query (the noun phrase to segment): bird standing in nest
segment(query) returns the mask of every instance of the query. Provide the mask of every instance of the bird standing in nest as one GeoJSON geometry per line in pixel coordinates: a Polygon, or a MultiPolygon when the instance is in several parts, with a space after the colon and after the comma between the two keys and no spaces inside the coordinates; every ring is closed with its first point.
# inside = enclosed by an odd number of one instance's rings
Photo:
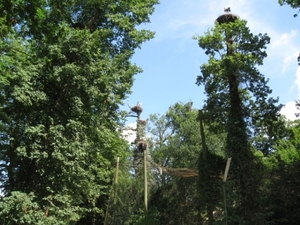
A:
{"type": "Polygon", "coordinates": [[[143,110],[143,108],[141,106],[142,104],[138,102],[136,106],[132,107],[129,106],[129,103],[128,105],[131,110],[132,111],[138,114],[139,116],[143,110]]]}
{"type": "Polygon", "coordinates": [[[228,13],[232,11],[231,10],[229,6],[228,8],[224,8],[224,12],[228,13]]]}

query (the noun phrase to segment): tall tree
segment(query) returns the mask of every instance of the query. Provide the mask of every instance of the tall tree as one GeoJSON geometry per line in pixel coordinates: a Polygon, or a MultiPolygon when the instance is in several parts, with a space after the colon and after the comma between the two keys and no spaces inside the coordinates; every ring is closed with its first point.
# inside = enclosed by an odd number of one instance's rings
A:
{"type": "MultiPolygon", "coordinates": [[[[199,109],[198,121],[199,119],[201,141],[202,147],[202,151],[200,152],[198,165],[199,171],[199,182],[198,189],[199,187],[200,206],[207,214],[208,222],[207,220],[208,225],[212,225],[215,219],[220,219],[215,217],[213,212],[218,212],[220,207],[221,197],[220,187],[222,186],[220,176],[222,174],[225,167],[224,158],[224,143],[221,142],[225,140],[225,138],[220,138],[222,137],[220,133],[218,134],[218,138],[216,139],[214,144],[207,145],[205,140],[210,139],[206,136],[205,127],[203,121],[206,115],[199,109]],[[217,151],[216,146],[219,146],[223,151],[217,151]]],[[[208,135],[211,136],[211,133],[208,135]]]]}
{"type": "MultiPolygon", "coordinates": [[[[202,153],[202,149],[198,117],[198,110],[194,109],[191,102],[186,103],[177,103],[171,106],[166,114],[162,115],[150,115],[150,126],[149,133],[151,133],[150,150],[152,160],[161,166],[156,168],[159,170],[151,169],[155,172],[153,176],[156,184],[156,188],[150,199],[149,210],[160,222],[159,224],[201,224],[203,218],[207,218],[207,209],[205,207],[210,198],[210,202],[218,202],[215,208],[223,200],[218,196],[213,196],[221,187],[217,185],[214,187],[216,191],[208,190],[211,186],[205,180],[205,175],[213,176],[220,182],[220,172],[216,177],[211,168],[207,171],[204,167],[200,167],[200,172],[198,177],[197,174],[190,177],[186,169],[198,169],[198,165],[203,158],[199,159],[199,154],[202,153]],[[199,198],[199,190],[201,193],[199,198]]],[[[222,142],[223,136],[213,135],[207,135],[206,142],[209,147],[209,154],[223,154],[224,138],[222,142]]],[[[214,161],[214,166],[219,163],[213,157],[209,157],[210,162],[214,161]]],[[[224,165],[218,165],[223,168],[224,165]]]]}
{"type": "Polygon", "coordinates": [[[287,134],[284,138],[280,140],[278,145],[274,154],[266,159],[266,162],[269,168],[267,179],[268,181],[263,190],[263,195],[266,196],[264,203],[265,207],[268,211],[268,224],[297,224],[299,220],[299,214],[297,213],[300,209],[299,199],[300,185],[299,175],[300,169],[300,131],[299,120],[287,124],[287,134]]]}
{"type": "Polygon", "coordinates": [[[0,145],[1,178],[6,197],[0,203],[2,223],[33,224],[50,224],[54,221],[58,224],[93,224],[102,223],[116,156],[125,156],[127,145],[116,131],[121,121],[119,106],[130,92],[134,75],[142,70],[131,63],[130,59],[134,52],[143,42],[152,38],[154,34],[150,31],[137,29],[138,24],[149,22],[149,16],[153,11],[157,0],[129,1],[114,1],[110,0],[90,1],[28,1],[9,1],[1,2],[0,7],[6,26],[13,30],[1,39],[1,45],[6,47],[0,56],[1,68],[5,66],[8,83],[1,86],[1,118],[0,145]],[[28,217],[26,206],[18,208],[17,207],[25,196],[32,210],[43,217],[28,217]],[[19,216],[11,219],[12,214],[19,216]]]}
{"type": "Polygon", "coordinates": [[[197,111],[192,108],[192,103],[176,103],[163,115],[159,115],[155,114],[150,116],[150,123],[149,132],[152,138],[150,141],[150,152],[152,160],[161,166],[152,169],[153,173],[153,179],[156,185],[151,189],[154,191],[149,200],[149,213],[156,217],[160,221],[156,224],[196,224],[198,212],[197,183],[197,177],[182,177],[176,173],[176,169],[185,168],[197,168],[197,164],[200,141],[200,136],[198,130],[198,124],[196,123],[197,111]],[[171,169],[174,173],[172,174],[165,173],[164,168],[171,169]]]}
{"type": "MultiPolygon", "coordinates": [[[[209,57],[209,61],[201,66],[202,75],[198,76],[196,84],[205,86],[207,98],[204,110],[208,112],[208,121],[217,121],[227,132],[226,155],[232,158],[232,162],[229,175],[232,189],[232,201],[235,202],[233,211],[238,217],[231,216],[231,223],[244,224],[259,224],[260,220],[259,201],[259,188],[260,178],[258,174],[260,164],[254,155],[252,145],[259,146],[263,143],[254,138],[259,135],[263,135],[271,141],[277,138],[271,129],[273,122],[277,120],[278,112],[281,106],[275,106],[279,99],[267,98],[272,91],[267,85],[267,81],[255,66],[262,65],[264,59],[267,55],[264,49],[271,39],[265,34],[253,35],[247,26],[245,20],[240,20],[236,15],[230,14],[226,14],[219,17],[216,22],[215,27],[209,30],[204,36],[198,37],[200,46],[209,57]]],[[[270,146],[263,146],[259,148],[266,154],[270,153],[270,146]]]]}

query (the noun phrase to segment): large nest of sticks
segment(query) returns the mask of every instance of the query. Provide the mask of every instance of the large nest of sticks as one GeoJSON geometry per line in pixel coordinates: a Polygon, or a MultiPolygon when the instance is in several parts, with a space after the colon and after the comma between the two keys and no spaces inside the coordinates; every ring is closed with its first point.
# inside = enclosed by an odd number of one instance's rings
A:
{"type": "Polygon", "coordinates": [[[224,14],[218,17],[216,20],[219,24],[226,23],[235,22],[239,17],[237,15],[229,13],[225,13],[227,14],[224,14]]]}
{"type": "Polygon", "coordinates": [[[142,113],[143,109],[139,104],[131,108],[132,111],[138,114],[142,113]]]}
{"type": "Polygon", "coordinates": [[[148,120],[140,120],[137,122],[144,126],[147,125],[148,120]]]}
{"type": "Polygon", "coordinates": [[[137,149],[141,152],[145,151],[146,149],[147,151],[147,145],[146,141],[143,140],[141,141],[137,144],[137,149]]]}

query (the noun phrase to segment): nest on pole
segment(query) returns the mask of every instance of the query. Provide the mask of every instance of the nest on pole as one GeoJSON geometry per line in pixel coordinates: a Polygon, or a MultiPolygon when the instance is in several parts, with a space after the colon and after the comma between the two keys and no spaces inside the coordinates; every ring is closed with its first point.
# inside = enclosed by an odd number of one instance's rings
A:
{"type": "Polygon", "coordinates": [[[225,13],[227,14],[224,14],[218,17],[216,20],[219,24],[226,23],[234,22],[239,18],[238,15],[233,14],[229,13],[225,13]]]}
{"type": "Polygon", "coordinates": [[[141,152],[145,151],[146,149],[147,151],[147,145],[146,141],[143,140],[141,141],[137,144],[137,149],[141,152]]]}
{"type": "Polygon", "coordinates": [[[143,109],[140,105],[135,105],[137,106],[131,107],[131,111],[132,111],[138,114],[138,115],[142,113],[143,109]]]}
{"type": "Polygon", "coordinates": [[[144,126],[147,124],[148,120],[140,120],[137,122],[144,126]]]}

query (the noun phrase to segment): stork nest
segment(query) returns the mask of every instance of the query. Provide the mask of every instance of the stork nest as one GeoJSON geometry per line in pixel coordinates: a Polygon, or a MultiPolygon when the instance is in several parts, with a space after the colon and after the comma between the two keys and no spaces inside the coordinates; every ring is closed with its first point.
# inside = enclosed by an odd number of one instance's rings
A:
{"type": "Polygon", "coordinates": [[[216,20],[219,24],[226,23],[234,22],[239,18],[238,15],[233,14],[229,13],[225,13],[227,14],[224,14],[218,17],[216,20]]]}
{"type": "Polygon", "coordinates": [[[137,105],[133,107],[132,106],[131,110],[136,113],[138,114],[142,113],[143,109],[141,106],[137,105]]]}
{"type": "Polygon", "coordinates": [[[140,120],[138,121],[141,125],[145,126],[147,124],[147,120],[140,120]]]}
{"type": "Polygon", "coordinates": [[[147,151],[147,143],[146,142],[142,140],[143,141],[140,141],[137,145],[137,149],[141,152],[145,151],[146,149],[147,151]]]}

